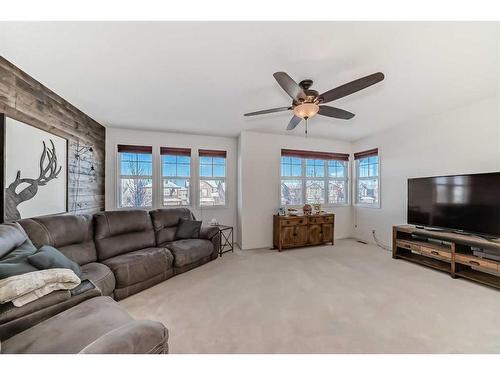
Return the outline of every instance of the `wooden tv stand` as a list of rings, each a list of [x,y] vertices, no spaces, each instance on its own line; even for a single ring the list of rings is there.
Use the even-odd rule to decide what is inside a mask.
[[[500,256],[500,240],[489,240],[472,235],[460,234],[450,232],[421,229],[411,225],[393,226],[393,258],[401,259],[433,268],[448,273],[454,278],[459,277],[467,279],[500,289],[500,262],[482,257],[473,255],[474,249],[496,250]]]

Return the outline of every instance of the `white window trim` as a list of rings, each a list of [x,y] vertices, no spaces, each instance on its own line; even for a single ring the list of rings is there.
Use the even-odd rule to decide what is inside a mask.
[[[159,178],[159,195],[160,193],[159,202],[159,206],[162,208],[172,208],[176,207],[183,208],[189,208],[193,207],[192,203],[193,191],[193,167],[192,169],[193,163],[192,156],[190,156],[189,168],[190,170],[190,177],[180,176],[166,176],[168,177],[163,176],[163,163],[162,156],[165,156],[160,153],[159,158],[160,169]],[[189,190],[188,194],[189,204],[185,205],[165,205],[164,200],[163,181],[166,179],[185,179],[189,180]]]
[[[378,157],[378,166],[377,170],[378,176],[377,174],[378,184],[378,202],[373,204],[361,203],[357,202],[358,194],[358,181],[361,177],[358,177],[358,167],[360,159],[354,160],[353,167],[354,168],[353,175],[354,175],[353,184],[354,185],[352,190],[354,195],[353,200],[353,205],[357,207],[363,208],[367,208],[380,209],[381,207],[381,195],[382,197],[381,190],[381,165],[380,148],[377,155]],[[373,177],[362,178],[365,179],[373,179]]]
[[[116,160],[115,186],[115,206],[117,210],[123,210],[138,209],[151,210],[155,205],[155,201],[156,195],[154,191],[155,182],[154,169],[155,171],[154,164],[154,150],[152,153],[152,175],[145,176],[140,178],[135,176],[121,175],[121,161],[122,153],[117,151],[118,145],[115,145],[116,155],[117,155]],[[149,178],[149,176],[152,181],[152,206],[128,207],[121,207],[121,178],[134,178],[138,179]]]
[[[198,154],[199,149],[195,147],[185,146],[190,148],[192,153],[190,163],[190,201],[189,205],[175,206],[163,206],[163,187],[162,160],[160,150],[160,146],[153,146],[152,155],[152,176],[146,176],[152,179],[152,205],[145,207],[121,207],[120,204],[121,193],[120,189],[121,153],[117,151],[118,143],[114,144],[115,156],[114,187],[114,209],[119,210],[140,209],[145,210],[149,210],[157,208],[168,208],[181,207],[188,208],[192,210],[210,210],[227,209],[231,207],[229,200],[231,193],[228,188],[228,167],[229,158],[226,156],[224,170],[225,177],[212,177],[205,178],[200,176],[200,159]],[[200,200],[200,182],[202,179],[225,180],[225,205],[201,205]],[[227,152],[226,155],[229,155],[228,149],[219,149]],[[181,179],[187,178],[179,176]]]
[[[279,206],[282,207],[283,205],[281,202],[282,199],[281,194],[281,180],[300,180],[302,184],[302,197],[303,203],[299,205],[285,205],[285,207],[294,208],[302,208],[306,201],[306,180],[322,180],[325,185],[325,201],[328,201],[328,185],[329,181],[333,181],[340,180],[345,181],[346,187],[346,202],[340,203],[333,203],[329,202],[321,204],[322,208],[340,207],[351,206],[351,194],[350,171],[350,160],[343,161],[347,163],[345,168],[346,178],[328,177],[328,160],[324,159],[314,159],[316,160],[324,160],[324,177],[309,177],[305,176],[306,172],[306,158],[301,158],[301,176],[287,176],[285,177],[281,176],[281,157],[280,155],[279,172],[280,177],[279,190]]]
[[[200,210],[211,209],[223,209],[228,208],[228,194],[227,171],[227,167],[228,161],[227,154],[227,150],[220,150],[222,151],[226,151],[226,154],[224,166],[224,177],[201,177],[201,158],[198,154],[197,164],[198,166],[197,181],[197,206]],[[212,205],[201,205],[201,193],[200,184],[202,180],[221,180],[225,182],[224,200],[224,204]]]

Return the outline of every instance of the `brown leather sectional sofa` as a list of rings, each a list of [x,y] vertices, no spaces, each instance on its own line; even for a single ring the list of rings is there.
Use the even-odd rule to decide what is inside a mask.
[[[202,227],[199,238],[176,240],[175,235],[180,219],[195,219],[191,212],[183,207],[150,211],[136,210],[106,211],[92,215],[58,215],[19,220],[19,222],[35,246],[50,245],[62,252],[65,256],[79,264],[84,275],[90,282],[90,286],[75,294],[69,291],[57,291],[21,307],[5,304],[0,306],[0,336],[2,353],[157,353],[167,352],[168,331],[161,323],[146,321],[134,321],[112,298],[119,300],[159,283],[177,274],[182,273],[217,258],[220,238],[216,227]]]

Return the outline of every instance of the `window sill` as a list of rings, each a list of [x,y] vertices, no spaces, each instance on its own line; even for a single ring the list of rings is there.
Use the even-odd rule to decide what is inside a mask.
[[[161,205],[160,208],[187,208],[191,209],[193,208],[192,205],[188,204],[189,205]]]
[[[340,203],[338,204],[321,204],[321,208],[324,209],[339,207],[348,207],[352,205],[349,203],[344,203],[340,204]],[[286,205],[282,206],[279,207],[281,207],[298,209],[302,209],[304,205]],[[313,206],[312,203],[311,206]]]
[[[379,209],[381,208],[380,204],[370,205],[372,204],[360,204],[358,203],[353,205],[356,207],[364,208]]]
[[[141,210],[148,211],[153,210],[153,207],[151,206],[147,206],[149,207],[116,207],[116,210]]]
[[[229,208],[228,205],[199,205],[199,209],[201,210],[212,209],[225,209]]]

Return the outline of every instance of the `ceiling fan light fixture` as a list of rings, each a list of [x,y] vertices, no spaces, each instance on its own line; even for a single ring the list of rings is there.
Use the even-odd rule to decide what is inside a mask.
[[[310,118],[314,116],[318,113],[319,109],[318,105],[314,103],[303,103],[294,107],[293,110],[294,114],[298,117],[306,119],[306,118]]]

